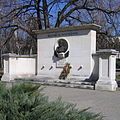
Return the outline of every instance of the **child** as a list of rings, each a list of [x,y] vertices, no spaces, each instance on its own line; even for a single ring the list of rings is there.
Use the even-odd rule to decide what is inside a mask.
[[[62,71],[59,77],[59,79],[64,79],[65,80],[70,72],[70,70],[72,67],[71,68],[70,63],[66,63],[65,66],[64,66]]]

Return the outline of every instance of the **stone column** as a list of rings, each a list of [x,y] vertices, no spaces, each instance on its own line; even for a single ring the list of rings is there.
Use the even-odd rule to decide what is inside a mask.
[[[116,91],[117,86],[118,86],[115,80],[116,76],[116,57],[117,51],[112,49],[103,49],[98,51],[97,52],[97,53],[99,57],[99,78],[97,82],[96,81],[95,89],[100,90]]]
[[[1,81],[7,81],[14,80],[15,69],[16,63],[16,54],[10,53],[6,54],[5,53],[2,57],[4,58],[4,73],[1,79]]]

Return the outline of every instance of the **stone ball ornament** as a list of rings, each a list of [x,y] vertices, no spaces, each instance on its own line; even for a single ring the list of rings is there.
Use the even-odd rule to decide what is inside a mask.
[[[55,45],[54,49],[54,53],[55,57],[56,57],[60,59],[67,58],[69,56],[69,52],[70,46],[68,41],[62,38],[63,39],[59,39]]]

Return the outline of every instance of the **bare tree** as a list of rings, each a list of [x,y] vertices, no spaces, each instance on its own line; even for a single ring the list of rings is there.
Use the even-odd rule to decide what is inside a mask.
[[[25,36],[21,36],[24,38],[19,39],[21,32],[18,32],[18,36],[16,39],[18,48],[22,47],[21,42],[18,42],[19,40],[26,39],[30,38],[31,42],[31,47],[36,46],[36,37],[32,30],[34,29],[38,29],[38,30],[51,28],[56,27],[62,27],[71,25],[75,26],[76,25],[94,23],[101,25],[102,27],[101,31],[98,33],[101,34],[103,33],[110,36],[111,35],[120,35],[120,25],[119,27],[120,21],[120,7],[119,0],[90,0],[16,0],[1,0],[0,9],[1,13],[0,14],[0,29],[3,29],[8,32],[7,36],[3,36],[5,37],[5,39],[2,45],[4,45],[8,42],[14,38],[11,36],[15,36],[15,31],[20,31],[25,32],[26,38]],[[13,39],[11,42],[14,41]]]
[[[7,18],[7,22],[9,16],[9,20],[18,19],[16,18],[22,17],[23,22],[28,16],[30,16],[34,18],[32,19],[36,18],[38,28],[35,29],[45,29],[51,27],[50,25],[53,24],[53,20],[54,22],[54,27],[59,27],[63,24],[65,25],[67,21],[65,20],[71,19],[68,21],[76,20],[78,24],[87,23],[96,23],[98,24],[105,25],[104,21],[105,21],[109,24],[108,27],[111,25],[115,26],[113,27],[118,27],[114,25],[116,24],[115,20],[119,17],[120,13],[120,5],[116,3],[120,3],[119,2],[118,0],[113,1],[109,0],[108,1],[104,0],[99,1],[97,0],[19,0],[14,4],[16,5],[13,5],[11,10],[5,14],[4,18],[8,17]],[[13,0],[9,0],[11,1]],[[104,30],[104,26],[103,27]]]

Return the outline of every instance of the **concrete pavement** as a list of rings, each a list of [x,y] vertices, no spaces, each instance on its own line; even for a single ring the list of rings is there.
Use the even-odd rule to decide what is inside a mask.
[[[76,104],[79,109],[83,109],[86,108],[91,107],[90,111],[97,113],[101,113],[104,117],[104,120],[120,120],[120,91],[113,92],[103,91],[92,90],[82,89],[71,88],[59,87],[50,86],[46,86],[42,93],[44,93],[48,96],[50,100],[54,100],[58,98],[58,97],[62,97],[62,100],[68,102]]]

